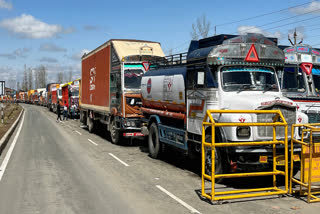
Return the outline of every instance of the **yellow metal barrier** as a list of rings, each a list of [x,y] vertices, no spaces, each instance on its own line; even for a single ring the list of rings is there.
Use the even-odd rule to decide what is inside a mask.
[[[288,139],[287,137],[288,127],[287,123],[280,110],[208,110],[203,121],[202,130],[202,196],[211,200],[211,201],[215,201],[233,199],[237,199],[253,197],[287,194],[288,192]],[[273,170],[266,172],[234,173],[228,174],[215,174],[215,148],[218,147],[247,146],[256,146],[259,145],[273,145]],[[215,143],[215,127],[234,127],[237,126],[273,126],[273,137],[272,141],[246,142],[231,142]],[[221,178],[253,177],[256,176],[269,176],[273,176],[273,187],[250,189],[227,191],[223,191],[215,192],[215,180]],[[225,113],[234,114],[274,114],[273,122],[258,123],[221,123],[217,122],[213,119],[212,114],[227,114]],[[283,171],[277,170],[276,165],[276,144],[284,144],[285,170]],[[211,175],[207,175],[205,172],[205,149],[206,147],[211,149],[211,160],[212,166],[211,171]],[[285,189],[281,189],[276,186],[276,175],[281,175],[285,176]],[[277,140],[276,131],[276,126],[281,126],[285,128],[285,133],[284,140]],[[205,132],[207,127],[211,127],[211,143],[205,142]],[[205,181],[207,180],[211,181],[211,192],[206,194],[205,187]],[[208,118],[210,122],[207,122]]]
[[[299,193],[300,196],[307,196],[307,202],[309,203],[316,202],[320,202],[320,198],[315,195],[320,195],[320,186],[316,187],[311,186],[313,183],[320,182],[320,138],[314,137],[313,134],[314,133],[320,132],[320,128],[314,126],[320,126],[320,123],[313,124],[298,124],[292,125],[292,129],[298,127],[302,132],[302,136],[300,141],[292,137],[291,142],[291,160],[295,159],[293,153],[294,144],[298,144],[301,145],[301,155],[300,176],[300,180],[293,177],[293,161],[291,161],[290,182],[290,193]],[[297,191],[292,190],[292,186],[293,182],[299,184],[300,189]],[[310,137],[303,137],[308,136]]]

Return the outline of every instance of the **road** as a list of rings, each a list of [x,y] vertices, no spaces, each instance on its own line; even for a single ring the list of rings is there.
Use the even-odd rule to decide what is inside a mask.
[[[79,121],[67,121],[60,123],[55,122],[56,116],[45,108],[37,106],[23,105],[25,109],[24,117],[21,121],[2,155],[0,159],[2,163],[6,162],[5,158],[10,152],[10,147],[15,144],[7,166],[0,181],[0,214],[67,213],[205,213],[318,213],[320,204],[307,204],[300,200],[290,197],[272,197],[261,200],[247,200],[239,202],[217,205],[201,199],[199,193],[201,186],[200,178],[196,168],[190,167],[190,163],[172,151],[160,160],[151,159],[148,155],[146,146],[141,142],[127,143],[119,146],[111,144],[103,135],[91,134],[85,129],[81,128]],[[19,134],[19,125],[22,129]],[[298,210],[293,209],[295,206]]]

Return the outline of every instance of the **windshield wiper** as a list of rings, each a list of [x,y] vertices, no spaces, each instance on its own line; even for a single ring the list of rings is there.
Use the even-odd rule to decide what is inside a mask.
[[[239,87],[237,93],[241,93],[239,92],[255,87],[251,84],[243,84],[239,85]]]
[[[272,91],[272,90],[277,88],[272,87],[274,86],[270,84],[266,84],[264,88],[263,93],[267,92],[268,91]]]

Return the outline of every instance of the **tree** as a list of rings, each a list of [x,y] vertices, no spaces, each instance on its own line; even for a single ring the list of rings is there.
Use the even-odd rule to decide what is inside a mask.
[[[70,69],[68,77],[68,82],[72,81],[72,71]]]
[[[24,75],[22,85],[22,90],[27,91],[28,89],[28,78],[27,74],[26,65],[24,65]]]
[[[21,89],[20,82],[18,80],[17,84],[16,88],[17,86],[17,91],[19,91]]]
[[[202,15],[201,17],[198,17],[196,23],[193,23],[192,25],[192,29],[191,33],[190,33],[193,40],[198,40],[200,38],[204,38],[208,37],[209,29],[210,31],[211,22],[206,20],[206,15]]]
[[[63,75],[64,77],[63,72],[58,72],[57,75],[57,81],[58,83],[62,83],[63,81]]]
[[[34,83],[33,78],[33,73],[31,68],[29,68],[28,75],[28,90],[32,90],[33,88],[33,81]]]
[[[47,74],[46,67],[42,65],[41,65],[37,68],[37,72],[39,88],[45,88],[47,83]]]

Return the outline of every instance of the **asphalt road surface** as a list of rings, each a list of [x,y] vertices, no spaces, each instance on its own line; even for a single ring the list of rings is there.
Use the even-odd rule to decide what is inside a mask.
[[[314,213],[319,213],[320,204],[308,204],[301,200],[288,196],[280,198],[274,197],[246,200],[226,203],[219,205],[210,203],[200,197],[201,182],[197,163],[188,161],[175,151],[169,151],[166,156],[159,160],[151,159],[148,155],[146,145],[141,141],[127,142],[120,146],[114,145],[109,142],[102,131],[92,134],[80,126],[79,121],[66,121],[62,123],[57,123],[55,114],[40,106],[24,105],[25,112],[23,117],[0,158],[1,163],[0,180],[0,214],[71,213],[192,213]],[[263,183],[263,180],[259,179],[252,183]]]

